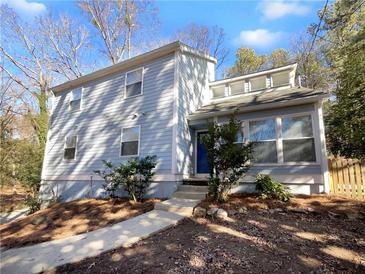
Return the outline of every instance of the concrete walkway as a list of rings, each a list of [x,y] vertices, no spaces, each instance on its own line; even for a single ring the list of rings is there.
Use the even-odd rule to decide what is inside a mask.
[[[136,242],[162,230],[174,225],[186,215],[165,211],[155,209],[149,212],[111,226],[100,229],[87,233],[69,237],[63,239],[46,242],[31,246],[7,250],[1,253],[0,272],[2,274],[12,273],[13,274],[36,273],[68,263],[77,262],[85,258],[98,255],[103,252],[120,247],[128,247]]]
[[[0,224],[4,224],[12,221],[16,219],[21,217],[26,216],[29,210],[28,208],[24,208],[24,209],[15,210],[11,212],[5,213],[1,213],[0,216]]]

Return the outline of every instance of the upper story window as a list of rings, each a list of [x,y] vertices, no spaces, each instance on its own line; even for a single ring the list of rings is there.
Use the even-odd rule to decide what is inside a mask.
[[[279,160],[277,159],[276,136],[276,126],[275,119],[270,118],[265,120],[251,121],[249,123],[249,139],[253,144],[253,158],[255,163],[275,163]]]
[[[143,68],[141,68],[126,73],[125,80],[125,98],[137,96],[142,94],[143,84]]]
[[[282,118],[282,126],[283,152],[284,162],[316,162],[315,147],[315,143],[313,135],[312,123],[312,119],[310,115],[303,116],[287,117]]]
[[[69,107],[71,111],[78,110],[82,109],[81,108],[81,102],[82,92],[82,88],[78,88],[71,91],[71,96],[69,104]]]
[[[282,72],[273,74],[271,75],[272,83],[272,87],[276,87],[285,85],[289,85],[289,73],[287,70],[286,72]]]
[[[231,96],[232,95],[239,94],[244,92],[245,90],[245,82],[243,81],[237,81],[239,82],[234,82],[229,85],[230,89]]]
[[[253,91],[265,89],[267,88],[266,83],[266,76],[260,76],[262,77],[258,77],[250,79],[250,91]]]
[[[213,87],[212,89],[214,99],[216,97],[221,97],[225,96],[225,86],[223,85],[221,86]]]
[[[64,147],[64,159],[69,160],[73,160],[77,157],[76,156],[77,136],[76,135],[70,136],[66,137]]]
[[[140,126],[136,126],[134,127],[124,128],[122,129],[121,140],[121,156],[138,156],[139,154],[140,131]]]

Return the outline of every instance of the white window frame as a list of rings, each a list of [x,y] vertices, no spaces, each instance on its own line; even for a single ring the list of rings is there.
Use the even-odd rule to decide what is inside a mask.
[[[78,144],[77,146],[78,142],[78,135],[76,134],[71,134],[67,136],[64,139],[63,157],[63,160],[66,161],[75,161],[77,157],[77,150]],[[72,159],[65,159],[64,154],[64,152],[66,148],[67,137],[74,137],[74,136],[76,137],[75,152],[74,158]]]
[[[140,149],[141,131],[141,127],[140,125],[136,125],[134,126],[122,127],[121,131],[120,140],[120,145],[119,154],[120,158],[137,157],[140,155]],[[123,135],[123,130],[125,129],[136,128],[134,127],[138,127],[138,149],[137,154],[133,155],[122,155],[122,151]]]
[[[140,96],[141,96],[145,93],[143,92],[144,82],[144,75],[145,71],[144,67],[140,67],[126,72],[125,74],[124,81],[124,94],[123,98],[125,99],[134,98]],[[128,74],[139,70],[142,70],[141,87],[141,93],[136,95],[130,96],[127,97],[127,82]]]
[[[281,71],[282,72],[278,72],[270,74],[270,87],[273,88],[277,88],[287,86],[291,85],[290,84],[290,71]],[[272,76],[276,74],[281,74],[285,73],[287,72],[288,76],[288,82],[284,84],[278,85],[275,86],[273,81],[273,77]]]
[[[277,140],[278,138],[278,133],[276,120],[276,116],[273,117],[263,117],[252,119],[247,120],[246,119],[245,124],[247,128],[248,129],[244,132],[247,132],[247,137],[245,137],[248,143],[249,142],[255,142],[250,140],[250,136],[249,123],[252,122],[260,121],[265,120],[273,119],[275,124],[275,134],[276,138],[274,139],[260,140],[256,142],[272,142],[274,141],[276,142],[276,146],[277,162],[258,163],[252,162],[255,165],[276,165],[281,162],[279,162],[279,156]]]
[[[70,91],[70,94],[71,98],[69,100],[68,104],[68,108],[70,112],[77,112],[82,110],[83,98],[84,87],[77,87],[79,88],[75,88]],[[81,90],[80,101],[80,108],[76,110],[71,109],[71,102],[76,100],[72,100],[73,95],[73,91],[78,90],[76,89],[80,89]]]
[[[249,87],[249,92],[255,92],[262,91],[268,89],[267,84],[267,75],[261,75],[263,76],[253,77],[248,79]],[[252,86],[251,81],[253,79],[257,79],[259,78],[265,78],[265,86],[264,88],[256,89],[252,90]]]
[[[246,143],[250,142],[249,123],[251,121],[257,121],[271,119],[275,119],[276,129],[276,139],[277,155],[278,163],[253,163],[253,165],[258,166],[274,166],[297,165],[320,165],[320,159],[318,143],[318,137],[315,130],[315,123],[314,114],[311,110],[306,112],[278,115],[272,116],[241,120],[244,124],[244,136]],[[305,139],[313,138],[315,143],[315,149],[316,161],[312,162],[305,161],[297,162],[284,162],[283,142],[282,133],[281,123],[283,118],[296,117],[311,116],[311,122],[313,137],[302,137]],[[300,139],[299,137],[294,139]]]
[[[310,139],[314,139],[314,143],[315,155],[316,160],[312,162],[305,161],[295,162],[284,162],[284,158],[283,141],[284,139],[282,135],[282,128],[281,131],[281,152],[283,157],[282,159],[282,163],[285,164],[293,165],[298,164],[320,164],[319,160],[317,143],[317,139],[314,126],[315,125],[314,121],[314,117],[312,112],[302,112],[304,113],[299,113],[284,115],[278,116],[279,119],[280,117],[280,122],[281,124],[283,118],[301,117],[306,116],[310,116],[311,120],[312,133],[312,137],[305,137],[289,138],[285,138],[285,140],[289,140]]]

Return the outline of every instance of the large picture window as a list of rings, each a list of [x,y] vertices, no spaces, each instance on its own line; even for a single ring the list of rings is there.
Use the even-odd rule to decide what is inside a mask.
[[[126,73],[126,78],[125,82],[126,84],[125,91],[125,98],[137,96],[142,94],[143,78],[143,68],[132,71]]]
[[[82,109],[81,108],[81,102],[82,92],[82,88],[79,88],[71,91],[71,96],[70,100],[69,105],[71,111],[78,110]]]
[[[69,160],[74,160],[76,157],[76,150],[77,140],[77,136],[73,135],[75,136],[70,136],[66,137],[64,148],[64,159]]]
[[[316,162],[315,147],[315,143],[313,135],[312,122],[311,115],[306,116],[292,117],[288,117],[282,118],[282,128],[283,150],[284,162]]]
[[[277,163],[277,158],[276,135],[276,128],[274,119],[265,119],[267,120],[249,121],[249,139],[253,144],[253,161],[256,163]]]
[[[122,129],[121,142],[121,156],[138,156],[139,154],[139,146],[140,132],[140,128],[141,127],[137,126],[136,127],[124,128]]]

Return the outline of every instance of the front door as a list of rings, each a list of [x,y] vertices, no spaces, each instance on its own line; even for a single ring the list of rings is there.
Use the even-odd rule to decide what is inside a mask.
[[[206,134],[206,132],[198,132],[197,135],[197,173],[209,173],[209,168],[207,155],[207,151],[200,138]]]

